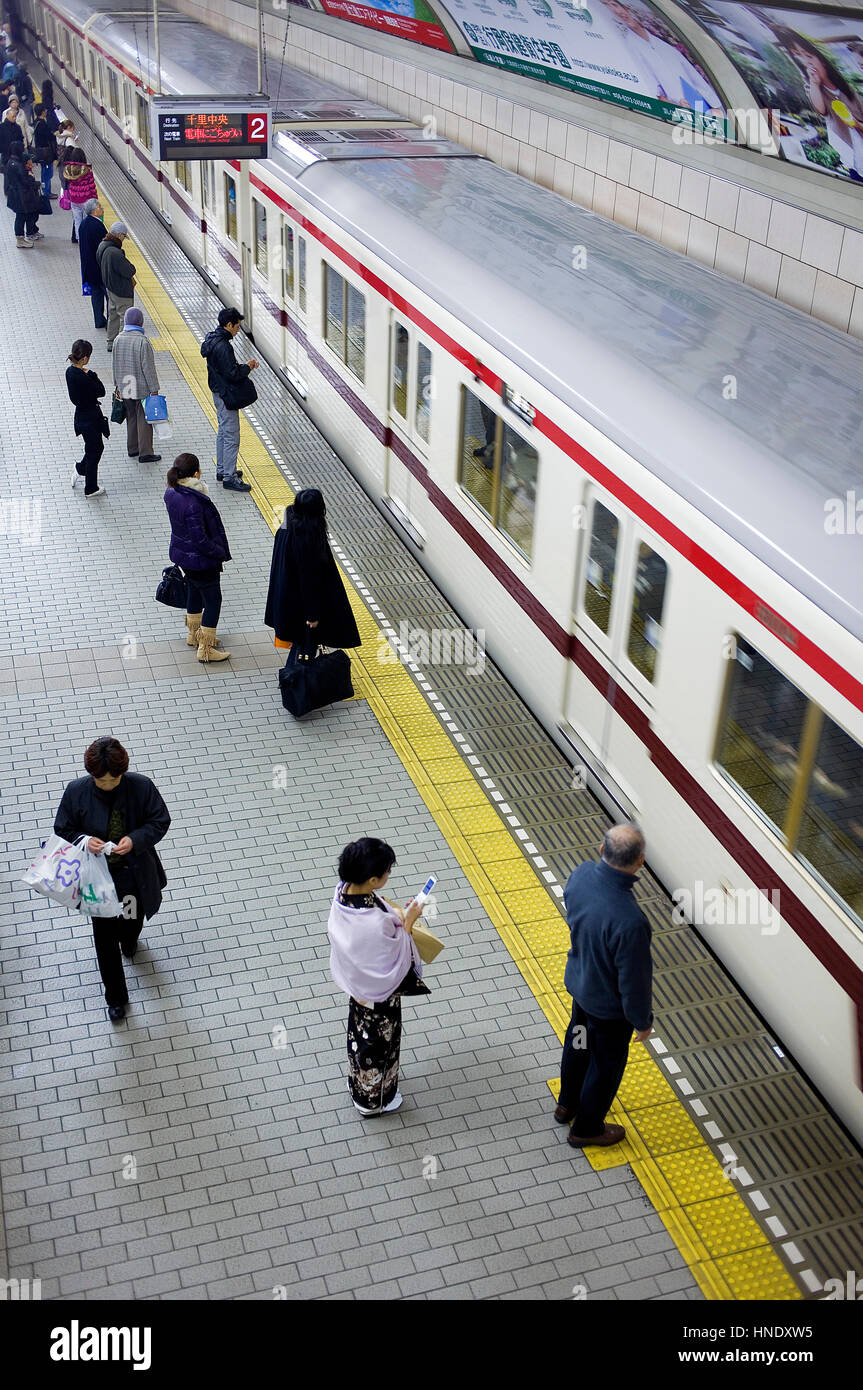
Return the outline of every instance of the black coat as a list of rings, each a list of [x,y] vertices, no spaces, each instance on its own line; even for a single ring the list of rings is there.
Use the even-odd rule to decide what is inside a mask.
[[[57,142],[48,122],[47,118],[42,117],[34,126],[33,133],[34,158],[45,153],[48,157],[40,162],[46,163],[53,162],[58,156]]]
[[[82,283],[89,284],[92,291],[103,289],[103,284],[100,267],[96,255],[97,248],[106,235],[106,229],[103,222],[90,213],[82,219],[78,231],[79,250],[82,276]]]
[[[265,624],[272,628],[280,641],[297,642],[308,634],[307,621],[319,621],[312,635],[322,645],[340,648],[352,648],[362,645],[358,629],[340,576],[328,545],[321,550],[305,525],[294,520],[292,508],[288,508],[282,526],[275,535],[265,619]]]
[[[211,391],[224,397],[226,385],[238,383],[246,379],[251,372],[248,364],[238,362],[234,353],[232,336],[223,327],[219,327],[207,335],[201,346],[201,354],[207,362],[208,384]]]
[[[42,197],[41,190],[33,175],[27,173],[25,162],[19,158],[11,157],[7,166],[5,184],[7,191],[7,207],[19,214],[39,215]]]
[[[20,145],[23,152],[24,140],[23,131],[16,121],[10,121],[2,117],[0,121],[0,158],[5,162],[9,155],[12,147],[16,143]]]
[[[105,394],[105,386],[94,372],[77,367],[71,362],[66,370],[66,380],[69,397],[75,406],[74,429],[76,435],[82,435],[86,432],[97,429],[107,434],[103,424],[105,418],[98,402]]]
[[[163,889],[167,881],[161,862],[154,847],[165,835],[170,825],[170,815],[160,794],[149,778],[129,771],[122,777],[117,794],[117,804],[121,813],[124,832],[134,844],[120,871],[109,865],[125,891],[132,892],[137,898],[141,914],[145,919],[154,916],[161,905]],[[88,775],[71,782],[65,789],[55,821],[54,833],[72,842],[84,834],[107,840],[110,809],[108,794],[100,791],[92,777]],[[130,878],[134,881],[131,887],[126,887]]]

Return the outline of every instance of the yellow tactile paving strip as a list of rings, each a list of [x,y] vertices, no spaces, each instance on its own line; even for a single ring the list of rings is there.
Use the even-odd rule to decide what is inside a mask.
[[[346,585],[364,645],[351,661],[357,696],[365,698],[561,1042],[570,1016],[571,1002],[563,987],[563,963],[569,945],[568,932],[555,901],[522,852],[404,666],[377,660],[382,635],[368,608],[346,578]],[[584,1150],[595,1170],[629,1163],[708,1300],[790,1300],[802,1297],[793,1280],[698,1130],[649,1049],[636,1043],[610,1120],[626,1125],[627,1141],[613,1150]],[[172,352],[189,386],[215,430],[216,418],[198,343],[139,247],[128,248],[137,268],[137,291],[159,331],[156,347]],[[273,532],[294,493],[250,423],[241,415],[241,463],[256,504]],[[103,197],[107,223],[116,218]]]

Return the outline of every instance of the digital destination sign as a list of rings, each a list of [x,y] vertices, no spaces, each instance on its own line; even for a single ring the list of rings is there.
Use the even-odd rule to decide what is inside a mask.
[[[154,144],[161,160],[247,159],[267,158],[270,151],[270,113],[268,100],[259,98],[224,98],[216,101],[211,96],[207,98],[153,98],[152,109]]]

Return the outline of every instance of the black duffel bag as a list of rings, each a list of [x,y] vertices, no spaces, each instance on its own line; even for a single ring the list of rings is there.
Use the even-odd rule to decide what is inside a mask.
[[[226,408],[236,410],[246,407],[256,402],[258,398],[256,389],[249,376],[239,381],[227,383],[222,396]]]
[[[155,594],[156,600],[167,606],[185,609],[186,605],[187,588],[185,578],[179,566],[171,565],[163,570],[162,577]]]
[[[285,665],[279,672],[279,681],[283,706],[297,719],[332,703],[349,698],[354,694],[351,680],[351,662],[346,652],[338,650],[322,654],[312,637],[303,643],[294,643]]]

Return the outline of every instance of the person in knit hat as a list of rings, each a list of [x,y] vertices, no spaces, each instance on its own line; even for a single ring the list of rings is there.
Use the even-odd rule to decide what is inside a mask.
[[[159,462],[162,457],[153,452],[153,426],[146,420],[143,402],[147,396],[160,393],[153,349],[145,334],[143,311],[134,305],[125,311],[123,329],[115,340],[112,360],[115,391],[123,399],[126,409],[127,451],[130,458],[138,457],[141,463]]]
[[[124,223],[115,221],[96,249],[96,256],[109,304],[107,347],[109,352],[113,350],[114,340],[122,329],[125,311],[134,304],[135,265],[127,258],[123,249],[123,243],[129,232]]]

